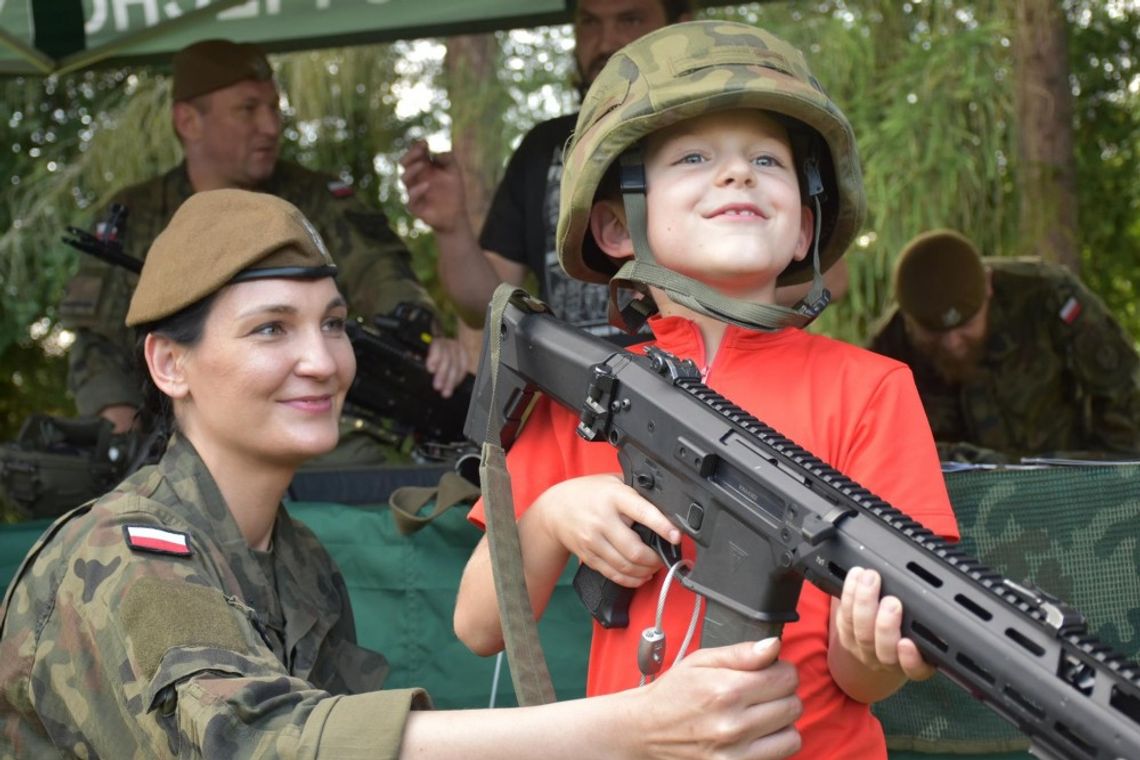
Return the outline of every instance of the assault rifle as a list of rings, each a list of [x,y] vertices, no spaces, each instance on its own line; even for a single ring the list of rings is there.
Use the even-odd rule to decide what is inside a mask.
[[[903,632],[942,673],[1027,734],[1038,757],[1107,760],[1140,758],[1140,678],[1137,666],[1090,634],[1081,614],[1042,591],[1015,584],[942,539],[703,384],[695,365],[653,347],[637,356],[554,319],[539,302],[517,294],[503,311],[496,392],[491,394],[491,360],[486,349],[466,427],[470,438],[483,441],[487,430],[505,450],[514,440],[533,394],[539,391],[580,414],[578,433],[588,441],[605,441],[616,448],[626,482],[659,508],[696,546],[696,560],[682,583],[706,599],[702,646],[714,646],[778,635],[783,624],[796,618],[795,608],[804,579],[837,597],[848,569],[858,566],[874,569],[882,576],[882,592],[900,598],[904,612]],[[621,625],[621,594],[588,567],[575,582],[602,624]]]
[[[463,441],[463,425],[474,381],[469,375],[446,400],[432,388],[432,378],[424,363],[432,335],[432,313],[416,304],[401,303],[389,315],[376,315],[369,321],[348,321],[346,328],[356,356],[357,373],[346,398],[346,410],[383,428],[391,425],[399,436],[409,435],[419,444],[457,444]],[[70,226],[63,242],[80,251],[137,274],[141,272],[143,262],[123,252],[122,246],[128,212],[122,204],[112,204],[106,218],[97,223],[95,234]]]
[[[141,272],[142,265],[141,261],[123,252],[122,241],[125,232],[128,209],[121,204],[112,204],[105,219],[98,221],[95,234],[73,226],[66,227],[66,231],[70,237],[63,237],[63,242],[80,251],[96,257],[110,264],[124,268],[137,275]]]
[[[356,376],[346,398],[346,409],[378,424],[391,420],[401,432],[410,433],[419,442],[454,444],[464,442],[463,427],[474,383],[469,374],[455,389],[451,397],[445,399],[432,388],[432,377],[424,363],[432,335],[433,316],[429,310],[415,304],[401,303],[388,315],[374,315],[370,322],[349,321],[347,327],[357,360]]]

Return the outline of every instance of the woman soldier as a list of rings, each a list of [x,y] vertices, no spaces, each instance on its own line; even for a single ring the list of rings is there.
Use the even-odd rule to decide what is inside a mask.
[[[345,329],[348,309],[334,282],[336,268],[315,231],[295,207],[277,197],[237,190],[197,193],[182,206],[150,249],[128,312],[127,325],[138,328],[149,406],[170,423],[173,432],[162,460],[133,474],[113,491],[57,520],[30,552],[0,608],[0,757],[354,758],[359,757],[786,757],[800,745],[792,724],[800,710],[793,668],[776,661],[775,641],[697,652],[651,687],[599,698],[517,709],[432,712],[427,694],[419,689],[379,691],[386,667],[382,657],[357,646],[349,600],[342,577],[312,533],[290,517],[280,502],[299,464],[335,446],[340,409],[356,367]]]

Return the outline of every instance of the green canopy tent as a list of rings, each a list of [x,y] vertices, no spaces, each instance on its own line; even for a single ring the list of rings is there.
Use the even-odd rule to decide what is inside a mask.
[[[97,64],[143,63],[169,60],[171,53],[196,40],[217,37],[257,42],[271,51],[287,51],[486,31],[568,22],[572,15],[570,0],[0,0],[0,74],[46,75],[69,72]]]

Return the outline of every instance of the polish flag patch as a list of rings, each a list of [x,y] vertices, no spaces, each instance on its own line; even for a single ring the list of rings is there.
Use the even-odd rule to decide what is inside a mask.
[[[1070,296],[1059,311],[1059,317],[1067,324],[1072,325],[1080,315],[1082,311],[1082,306],[1079,300],[1074,296]]]
[[[187,557],[191,555],[188,535],[184,533],[150,526],[144,526],[126,525],[123,530],[128,545],[132,550],[177,556]]]
[[[335,198],[344,198],[353,195],[353,186],[349,183],[338,180],[328,182],[327,186],[329,191]]]

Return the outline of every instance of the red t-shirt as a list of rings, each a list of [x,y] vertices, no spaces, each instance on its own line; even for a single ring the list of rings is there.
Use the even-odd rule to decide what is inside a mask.
[[[946,491],[931,433],[909,370],[905,365],[851,345],[795,329],[761,332],[729,326],[712,364],[706,370],[707,385],[944,538],[957,539],[957,526]],[[882,729],[866,705],[850,699],[830,677],[827,661],[830,596],[805,582],[797,609],[800,619],[783,628],[781,658],[796,664],[805,711],[797,725],[803,739],[802,758],[887,758]],[[547,487],[572,477],[603,472],[621,473],[615,449],[606,442],[588,443],[576,435],[577,414],[544,399],[535,409],[507,458],[517,511],[520,515]],[[653,625],[664,570],[634,594],[628,628],[607,630],[594,625],[587,683],[588,695],[605,694],[637,686],[641,677],[636,658],[641,630]],[[705,352],[701,334],[693,323],[677,316],[652,321],[656,344],[675,355],[702,363]],[[689,624],[695,597],[676,582],[669,591],[663,626],[667,640],[665,666],[672,665]],[[470,520],[483,526],[483,506],[479,501],[471,511]],[[683,553],[691,559],[694,550],[687,538]]]

